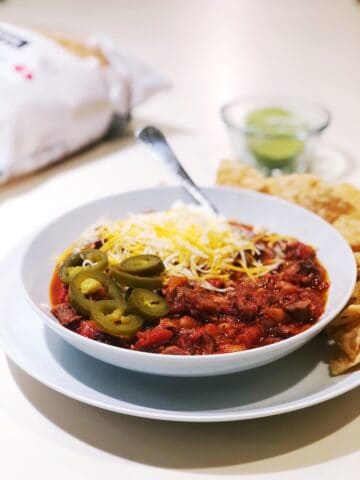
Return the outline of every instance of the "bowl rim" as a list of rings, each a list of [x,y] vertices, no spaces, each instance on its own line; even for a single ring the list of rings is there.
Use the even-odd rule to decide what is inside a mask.
[[[301,134],[295,134],[294,137],[303,140],[305,140],[314,135],[319,134],[325,130],[330,125],[332,118],[330,110],[320,103],[304,99],[300,97],[295,97],[283,95],[253,95],[236,97],[226,103],[220,107],[220,115],[225,125],[232,131],[259,138],[269,138],[273,139],[278,138],[282,138],[284,134],[277,134],[259,133],[245,126],[236,125],[229,119],[228,114],[229,110],[239,104],[244,102],[260,100],[261,99],[269,101],[269,108],[272,102],[276,103],[276,100],[287,102],[297,102],[322,111],[325,116],[324,121],[316,127],[312,128],[308,128],[301,130]]]
[[[343,299],[329,312],[324,311],[319,320],[306,330],[289,338],[284,339],[276,343],[236,352],[198,355],[172,355],[134,350],[124,348],[95,341],[79,334],[62,326],[51,313],[33,301],[26,287],[24,279],[24,261],[34,242],[42,232],[68,215],[81,209],[86,206],[90,206],[100,201],[128,194],[136,194],[151,193],[162,189],[175,190],[182,187],[176,186],[166,186],[131,190],[101,197],[89,202],[84,203],[74,208],[70,208],[60,215],[42,225],[31,235],[23,249],[20,261],[20,277],[23,294],[30,305],[45,321],[48,326],[62,337],[66,337],[86,346],[92,345],[95,350],[117,352],[125,356],[149,359],[156,361],[171,357],[172,362],[179,363],[192,362],[196,361],[201,363],[212,362],[226,358],[240,359],[246,357],[250,358],[257,355],[259,351],[275,351],[297,343],[304,339],[306,344],[306,337],[310,337],[308,340],[321,331],[345,307],[352,293],[356,282],[357,270],[355,258],[349,245],[343,237],[334,227],[319,216],[303,207],[283,199],[264,193],[241,188],[220,186],[202,187],[206,190],[227,191],[249,195],[256,198],[260,196],[272,203],[279,203],[313,217],[327,228],[331,229],[333,234],[341,241],[350,258],[353,265],[352,272],[352,280]],[[50,309],[50,301],[46,308]],[[49,278],[48,288],[51,283]]]

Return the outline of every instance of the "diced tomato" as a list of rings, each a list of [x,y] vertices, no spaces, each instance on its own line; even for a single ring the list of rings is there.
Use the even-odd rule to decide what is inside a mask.
[[[246,345],[247,347],[251,347],[259,341],[263,334],[262,328],[257,325],[253,325],[255,326],[248,326],[248,327],[244,329],[243,333],[241,334],[237,337],[237,343]]]
[[[209,335],[213,337],[215,337],[218,333],[218,329],[216,324],[212,323],[209,323],[204,325],[204,331]]]
[[[76,332],[83,336],[91,339],[95,339],[96,337],[100,332],[100,331],[97,326],[96,323],[91,320],[85,320],[81,321],[80,325],[76,330]]]
[[[199,323],[192,317],[188,315],[184,315],[186,316],[181,317],[179,323],[180,323],[180,327],[183,328],[187,329],[194,328],[199,326]]]
[[[61,280],[58,274],[56,273],[53,277],[51,282],[50,291],[51,303],[54,305],[61,304],[59,303],[64,303],[68,295],[68,288]]]
[[[155,328],[138,333],[137,336],[138,340],[133,347],[136,350],[146,350],[150,348],[154,348],[159,346],[168,342],[173,335],[171,331],[163,328],[155,327]]]

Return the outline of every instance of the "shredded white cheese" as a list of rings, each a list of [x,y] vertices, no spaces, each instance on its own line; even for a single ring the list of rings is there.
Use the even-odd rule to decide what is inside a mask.
[[[199,206],[176,203],[169,210],[138,214],[130,214],[127,218],[89,228],[70,249],[75,251],[95,242],[102,241],[101,250],[107,253],[110,265],[114,265],[131,256],[142,254],[151,254],[158,255],[164,263],[167,276],[183,276],[202,283],[203,287],[218,291],[224,291],[213,286],[207,280],[211,278],[228,279],[231,271],[243,271],[251,277],[257,277],[267,273],[279,265],[280,257],[280,250],[278,259],[271,264],[264,265],[253,257],[259,252],[258,244],[254,243],[262,236],[269,242],[274,242],[283,237],[267,234],[263,231],[248,232],[229,223],[223,216],[214,214]],[[70,254],[69,249],[60,258]]]

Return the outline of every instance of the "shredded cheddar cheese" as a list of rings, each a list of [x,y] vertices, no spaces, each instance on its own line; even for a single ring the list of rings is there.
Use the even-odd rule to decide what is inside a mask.
[[[91,228],[82,234],[79,240],[69,249],[75,252],[92,242],[101,241],[102,245],[99,249],[107,253],[110,265],[114,265],[131,256],[142,254],[152,254],[157,255],[162,259],[168,276],[183,276],[201,283],[205,288],[216,289],[206,280],[216,278],[227,280],[232,271],[239,271],[245,273],[252,278],[264,275],[279,265],[281,253],[272,263],[264,265],[254,256],[259,252],[258,242],[263,239],[272,245],[285,237],[260,231],[248,232],[243,229],[231,224],[223,217],[209,212],[198,206],[175,203],[173,207],[165,211],[136,214],[130,214],[127,218],[111,222],[107,222],[99,226]],[[58,260],[59,264],[70,253],[68,248]]]

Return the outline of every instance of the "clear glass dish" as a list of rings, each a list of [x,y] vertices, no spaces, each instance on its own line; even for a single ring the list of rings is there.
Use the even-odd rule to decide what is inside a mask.
[[[255,96],[236,99],[221,107],[221,116],[228,130],[236,159],[259,169],[266,175],[278,175],[283,173],[304,172],[308,170],[321,133],[326,129],[330,122],[330,112],[325,108],[318,104],[288,97],[274,96]]]

